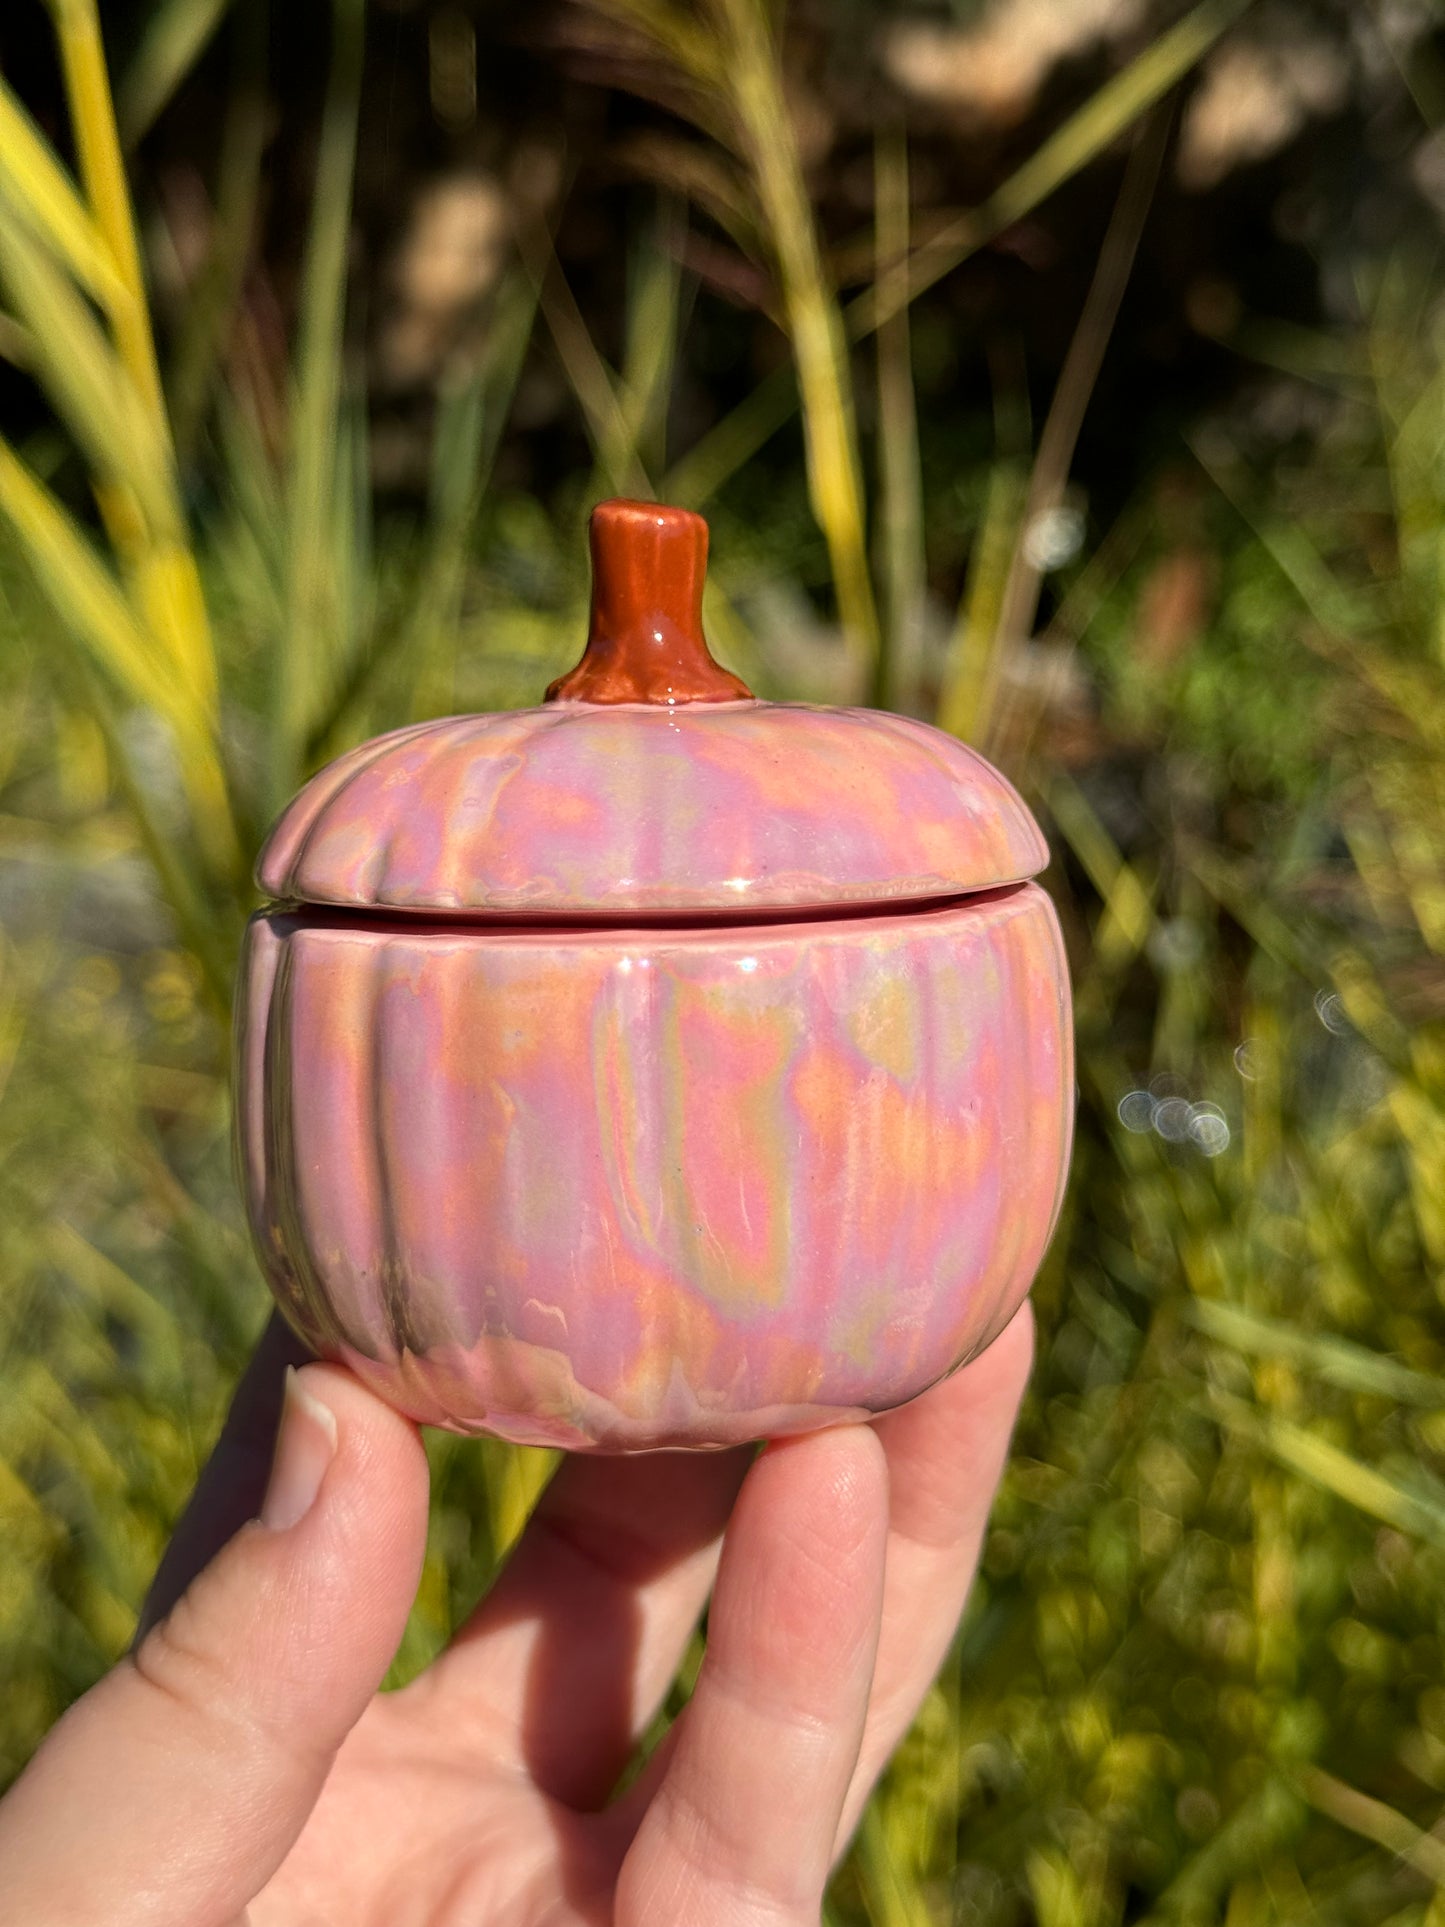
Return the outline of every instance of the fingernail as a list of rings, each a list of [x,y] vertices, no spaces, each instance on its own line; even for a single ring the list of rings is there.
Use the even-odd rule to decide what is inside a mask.
[[[269,1483],[260,1512],[260,1523],[270,1531],[286,1531],[300,1522],[313,1505],[326,1472],[335,1455],[338,1438],[337,1420],[332,1410],[303,1385],[294,1367],[287,1367],[284,1403]]]

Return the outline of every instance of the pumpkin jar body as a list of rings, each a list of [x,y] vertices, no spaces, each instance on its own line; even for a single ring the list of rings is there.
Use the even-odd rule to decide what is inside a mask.
[[[236,1035],[237,1156],[254,1238],[276,1298],[299,1334],[417,1420],[531,1443],[613,1451],[729,1445],[883,1411],[913,1398],[991,1341],[1025,1297],[1056,1220],[1069,1149],[1073,1078],[1067,979],[1054,910],[1030,876],[1044,856],[1033,820],[1000,776],[947,737],[896,717],[754,702],[732,684],[679,704],[640,699],[628,683],[619,701],[594,694],[507,716],[453,719],[366,745],[315,778],[272,835],[259,874],[278,906],[252,920],[244,953]]]

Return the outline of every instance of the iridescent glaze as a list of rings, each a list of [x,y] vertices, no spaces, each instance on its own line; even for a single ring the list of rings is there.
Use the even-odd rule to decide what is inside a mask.
[[[635,914],[722,914],[739,919],[763,912],[856,903],[929,900],[1018,881],[1044,868],[1048,850],[1026,806],[1003,777],[962,744],[923,723],[881,712],[743,700],[682,705],[572,703],[425,723],[373,741],[339,758],[307,785],[277,824],[257,866],[260,886],[274,900],[442,914],[620,917]]]
[[[1045,894],[1028,883],[945,907],[748,927],[560,929],[466,927],[300,911],[263,913],[249,928],[237,1029],[238,1151],[253,1234],[279,1301],[302,1335],[420,1421],[578,1449],[720,1446],[878,1412],[910,1399],[991,1341],[1023,1300],[1054,1225],[1068,1155],[1073,1081],[1067,983],[1056,921]]]
[[[619,501],[593,514],[594,605],[586,653],[538,709],[429,722],[364,745],[317,774],[282,816],[258,864],[260,887],[281,906],[253,920],[243,960],[236,1040],[237,1147],[252,1230],[276,1298],[301,1334],[418,1420],[581,1450],[717,1447],[877,1413],[913,1398],[996,1336],[1025,1296],[1055,1221],[1068,1156],[1072,1085],[1068,986],[1055,916],[1032,878],[1048,859],[1037,825],[1006,780],[952,737],[889,713],[758,702],[709,656],[701,620],[707,526],[687,511]]]

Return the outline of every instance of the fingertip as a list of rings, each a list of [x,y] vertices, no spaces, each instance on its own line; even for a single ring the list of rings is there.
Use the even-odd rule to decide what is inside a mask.
[[[365,1574],[374,1582],[385,1576],[388,1599],[409,1605],[424,1559],[429,1499],[429,1469],[418,1426],[386,1404],[343,1366],[315,1362],[294,1373],[294,1396],[328,1412],[335,1427],[335,1454],[322,1482],[318,1502],[295,1529],[315,1534],[312,1569],[317,1584],[324,1574],[341,1596],[349,1596]]]
[[[760,1456],[764,1459],[783,1459],[802,1454],[837,1455],[840,1464],[853,1460],[862,1465],[872,1458],[869,1446],[872,1434],[870,1425],[862,1421],[836,1424],[767,1441]]]
[[[317,1401],[335,1417],[338,1434],[338,1457],[369,1474],[383,1474],[414,1489],[419,1481],[425,1486],[428,1468],[418,1425],[384,1402],[344,1366],[319,1362],[305,1365],[294,1372],[294,1383],[302,1394]]]
[[[766,1489],[774,1505],[781,1502],[797,1506],[816,1530],[824,1532],[835,1545],[864,1544],[886,1533],[890,1468],[881,1442],[870,1424],[849,1424],[770,1442],[758,1462],[751,1482]]]

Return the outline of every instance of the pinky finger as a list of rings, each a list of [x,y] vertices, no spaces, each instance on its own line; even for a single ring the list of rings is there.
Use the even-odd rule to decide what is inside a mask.
[[[845,1796],[856,1764],[871,1685],[882,1606],[882,1575],[887,1525],[887,1468],[872,1430],[858,1426],[773,1445],[755,1464],[744,1483],[725,1542],[710,1618],[708,1651],[695,1693],[676,1731],[662,1776],[621,1869],[615,1917],[619,1927],[758,1927],[817,1921]]]

